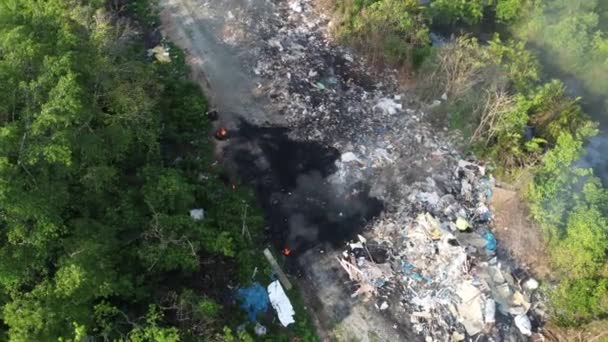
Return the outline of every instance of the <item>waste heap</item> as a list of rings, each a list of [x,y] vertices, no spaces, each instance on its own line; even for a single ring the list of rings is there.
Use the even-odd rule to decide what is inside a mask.
[[[526,340],[544,320],[541,303],[536,292],[538,283],[502,254],[491,230],[491,213],[489,206],[493,182],[483,166],[473,160],[461,160],[455,144],[459,138],[445,129],[431,125],[426,112],[446,101],[449,95],[445,94],[428,105],[420,103],[410,94],[398,90],[395,72],[387,70],[371,74],[364,60],[348,49],[333,44],[327,30],[329,17],[314,10],[313,0],[270,1],[273,15],[263,20],[240,23],[253,38],[249,48],[251,73],[258,83],[254,93],[269,100],[272,109],[281,114],[280,124],[290,127],[290,139],[322,142],[343,152],[336,162],[336,172],[327,179],[328,191],[343,192],[346,198],[361,181],[371,186],[371,195],[383,201],[386,207],[382,216],[371,223],[365,237],[350,245],[338,261],[356,287],[352,295],[362,298],[374,298],[377,309],[392,320],[412,327],[428,341],[462,341],[468,336],[482,336],[480,340],[509,341]],[[228,15],[226,20],[236,22],[248,16]]]
[[[513,268],[512,263],[497,256],[498,245],[490,229],[492,216],[489,206],[494,181],[486,172],[485,168],[473,162],[460,160],[449,180],[451,192],[444,193],[431,178],[412,186],[408,205],[375,221],[369,234],[373,242],[361,237],[359,242],[350,244],[339,262],[349,275],[350,279],[359,284],[356,295],[363,293],[379,298],[376,304],[381,311],[389,309],[394,316],[409,321],[416,332],[424,336],[427,341],[463,341],[466,337],[481,336],[493,341],[525,340],[543,319],[543,310],[537,294],[538,282],[521,269]],[[374,259],[372,250],[384,249],[389,256],[383,265]]]

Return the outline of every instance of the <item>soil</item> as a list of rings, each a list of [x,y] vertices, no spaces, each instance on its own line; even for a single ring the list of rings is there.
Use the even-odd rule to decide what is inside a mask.
[[[550,275],[549,259],[546,250],[546,244],[539,229],[529,217],[529,210],[521,198],[517,191],[496,187],[493,194],[492,201],[495,228],[494,233],[503,248],[508,251],[511,256],[522,264],[529,267],[532,274],[539,278],[544,279]]]

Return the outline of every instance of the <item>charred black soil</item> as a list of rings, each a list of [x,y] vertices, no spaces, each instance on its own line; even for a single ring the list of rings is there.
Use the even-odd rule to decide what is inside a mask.
[[[297,141],[289,138],[289,129],[280,127],[265,127],[255,126],[241,120],[224,152],[225,160],[237,174],[241,181],[253,187],[263,208],[270,227],[270,239],[279,249],[288,248],[297,255],[320,242],[329,242],[335,246],[339,245],[359,233],[370,220],[382,211],[384,205],[378,200],[369,196],[369,186],[363,183],[359,183],[347,188],[338,188],[325,179],[336,171],[335,161],[341,156],[337,150],[317,142]]]

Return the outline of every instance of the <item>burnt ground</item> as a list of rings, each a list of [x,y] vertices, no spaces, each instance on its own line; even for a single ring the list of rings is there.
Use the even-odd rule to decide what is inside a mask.
[[[382,212],[383,204],[377,199],[369,196],[369,185],[361,182],[339,190],[335,190],[327,178],[338,170],[334,162],[341,156],[337,149],[312,141],[298,141],[288,138],[289,129],[284,127],[255,126],[243,120],[239,120],[230,143],[226,147],[223,154],[230,169],[236,170],[241,181],[254,186],[272,231],[271,237],[276,246],[288,248],[293,251],[294,257],[321,242],[328,242],[337,247],[360,232],[370,219]]]

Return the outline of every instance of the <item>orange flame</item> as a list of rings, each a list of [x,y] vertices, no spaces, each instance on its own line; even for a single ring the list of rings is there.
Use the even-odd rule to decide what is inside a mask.
[[[290,255],[292,251],[290,249],[286,248],[285,247],[282,251],[282,252],[285,256],[289,256]]]

